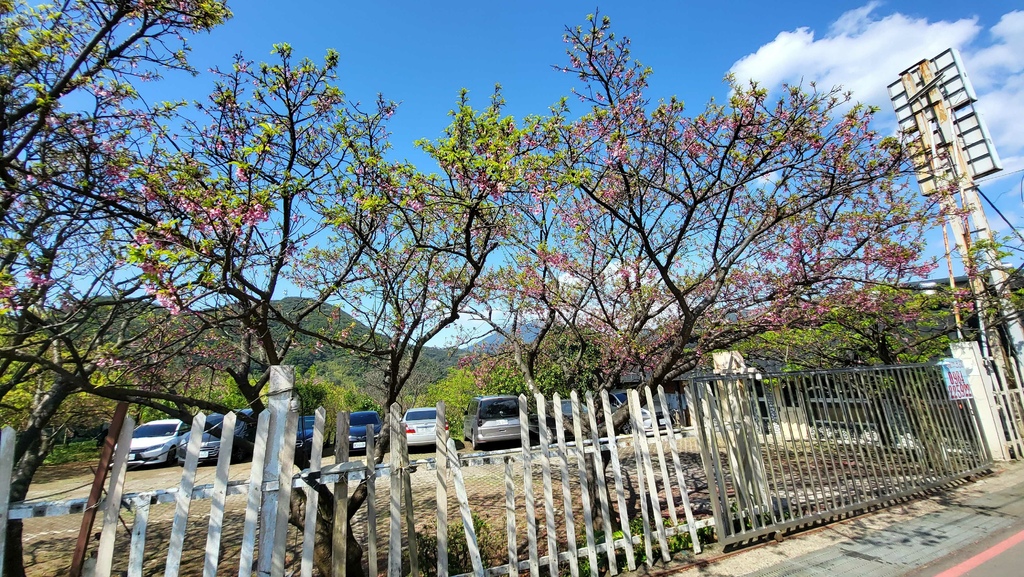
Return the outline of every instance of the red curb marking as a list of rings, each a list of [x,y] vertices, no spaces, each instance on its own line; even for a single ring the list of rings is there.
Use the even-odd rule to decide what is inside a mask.
[[[1021,531],[1003,541],[955,566],[940,573],[934,577],[960,577],[1003,553],[1019,543],[1024,542],[1024,530]]]

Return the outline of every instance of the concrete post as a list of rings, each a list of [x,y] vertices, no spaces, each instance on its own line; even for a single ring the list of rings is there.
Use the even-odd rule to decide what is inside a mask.
[[[966,369],[968,379],[978,412],[978,420],[982,435],[994,460],[1011,460],[1006,446],[1004,433],[999,413],[1000,409],[994,394],[994,377],[990,368],[983,362],[978,343],[970,340],[970,342],[954,342],[950,344],[952,356],[962,361]]]

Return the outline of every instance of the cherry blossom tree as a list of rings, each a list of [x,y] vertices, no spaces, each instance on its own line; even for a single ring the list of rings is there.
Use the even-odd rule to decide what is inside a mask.
[[[113,391],[137,369],[151,368],[153,357],[181,345],[169,337],[147,352],[139,348],[147,336],[138,323],[140,317],[153,313],[136,275],[121,271],[117,253],[132,228],[108,219],[131,193],[125,182],[139,135],[148,132],[151,124],[170,113],[172,106],[146,107],[138,98],[137,85],[169,70],[188,71],[186,35],[207,31],[231,16],[222,1],[68,1],[33,7],[20,0],[0,3],[0,233],[0,402],[29,391],[32,399],[22,408],[28,413],[15,447],[16,466],[10,494],[13,500],[24,499],[33,475],[50,448],[45,429],[61,405],[77,392]],[[4,574],[23,575],[20,520],[9,523]],[[110,372],[114,365],[131,360],[119,371]]]
[[[195,115],[164,126],[150,157],[134,177],[145,202],[146,218],[137,226],[129,260],[138,265],[157,300],[171,313],[193,317],[215,329],[235,352],[235,360],[226,369],[237,387],[257,412],[263,408],[260,395],[269,378],[269,366],[280,364],[297,340],[304,318],[325,314],[323,305],[336,287],[349,281],[363,245],[341,235],[335,240],[350,250],[333,262],[333,269],[320,271],[323,283],[315,286],[304,281],[303,260],[327,245],[333,206],[349,202],[350,190],[363,179],[356,173],[360,163],[378,163],[387,144],[383,121],[394,111],[394,104],[379,100],[368,113],[349,103],[333,83],[339,55],[330,50],[321,66],[307,59],[295,61],[290,46],[281,43],[274,48],[280,62],[257,65],[239,56],[228,70],[214,70],[217,85],[207,101],[195,103]],[[330,324],[316,336],[326,342],[345,342],[346,327]],[[282,301],[292,283],[299,283],[307,298],[298,307]],[[377,227],[372,219],[359,226]]]
[[[616,40],[607,18],[590,17],[587,26],[568,30],[569,64],[561,70],[577,75],[583,85],[575,94],[590,110],[573,120],[563,111],[559,140],[548,154],[559,161],[558,183],[569,189],[579,222],[596,236],[588,245],[610,243],[623,248],[609,259],[613,266],[599,266],[580,274],[593,291],[574,318],[607,337],[603,342],[611,359],[630,359],[652,384],[662,383],[695,368],[711,351],[726,348],[752,335],[792,325],[819,322],[832,309],[855,298],[869,286],[889,284],[927,273],[934,265],[921,259],[923,229],[938,214],[935,205],[919,202],[905,184],[903,149],[895,139],[879,137],[870,127],[873,111],[836,89],[785,87],[774,101],[761,86],[732,84],[727,104],[710,103],[702,113],[688,117],[676,98],[653,102],[645,95],[650,70],[631,59],[628,40]],[[573,253],[555,255],[572,261]]]
[[[330,50],[322,65],[292,58],[291,47],[275,45],[278,63],[257,65],[238,57],[230,69],[215,71],[219,79],[209,101],[195,105],[200,118],[164,126],[150,155],[132,177],[145,202],[129,255],[158,301],[172,314],[193,318],[221,333],[235,348],[237,359],[228,370],[239,390],[257,411],[271,365],[280,364],[298,338],[312,338],[322,346],[347,350],[368,362],[368,374],[380,374],[378,400],[386,407],[397,400],[414,373],[425,346],[459,318],[459,312],[509,226],[504,219],[504,198],[518,186],[517,159],[529,152],[513,120],[503,117],[500,92],[486,110],[474,111],[463,93],[449,129],[441,140],[419,144],[438,164],[443,174],[425,174],[407,162],[390,160],[386,123],[396,104],[380,99],[368,108],[349,102],[334,84],[338,55]],[[303,319],[324,312],[326,303],[346,313],[312,327]],[[300,291],[306,305],[298,308],[280,304],[288,289]],[[322,511],[318,531],[329,534],[332,511]],[[358,490],[349,505],[352,514],[363,504]],[[387,448],[382,442],[377,457],[381,459]],[[359,331],[352,318],[370,329]]]

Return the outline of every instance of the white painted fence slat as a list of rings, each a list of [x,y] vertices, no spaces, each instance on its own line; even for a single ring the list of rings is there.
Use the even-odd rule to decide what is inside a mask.
[[[595,465],[595,477],[602,517],[606,545],[608,553],[609,570],[612,575],[618,575],[617,559],[614,544],[614,534],[612,526],[605,475],[604,460],[602,456],[599,437],[600,433],[597,422],[593,393],[588,391],[585,396],[591,436],[591,443],[594,448],[593,457]],[[614,436],[610,436],[610,444],[615,444]],[[592,567],[596,567],[596,563],[592,563]]]
[[[286,417],[284,438],[280,440],[280,451],[278,461],[280,465],[278,480],[279,484],[277,492],[277,505],[274,534],[273,551],[271,558],[271,577],[284,577],[287,541],[288,521],[290,510],[290,500],[292,488],[293,468],[297,431],[297,424],[298,416],[297,411],[289,409]]]
[[[265,482],[276,482],[282,467],[279,460],[281,443],[294,443],[294,439],[285,439],[286,416],[289,412],[294,390],[294,366],[271,366],[267,405],[271,418],[263,476]],[[257,564],[257,570],[262,577],[272,572],[272,557],[277,541],[275,535],[279,493],[272,490],[264,490],[261,495],[259,534],[259,546]]]
[[[636,571],[636,562],[625,498],[621,465],[618,456],[618,448],[617,443],[609,441],[609,457],[611,462],[616,492],[620,529],[624,536],[627,567],[630,571]],[[613,422],[609,396],[607,390],[601,390],[601,397],[605,418],[606,432],[609,440],[613,441],[616,437]]]
[[[463,526],[474,574],[477,577],[483,577],[484,571],[470,508],[465,484],[457,455],[457,451],[453,440],[449,439],[448,444],[449,457],[452,464],[451,468],[456,492],[456,496],[459,503]]]
[[[641,413],[637,407],[634,411],[633,391],[628,391],[626,404],[631,418],[631,429],[634,447],[634,461],[636,465],[636,476],[643,527],[643,542],[645,549],[646,564],[651,567],[654,561],[653,554],[651,523],[648,504],[649,498],[646,489],[646,482],[642,454],[643,448],[646,444],[645,431]]]
[[[447,481],[447,443],[449,436],[447,428],[446,406],[443,400],[436,404],[435,436],[436,466],[436,501],[437,511],[436,515],[437,561],[437,577],[448,577],[448,551],[447,532],[448,522],[447,518],[448,504]]]
[[[317,516],[319,494],[313,486],[305,487],[306,503],[304,523],[302,555],[300,565],[300,577],[312,577]],[[324,433],[326,414],[324,407],[318,407],[314,414],[314,423],[309,468],[309,476],[315,479],[314,484],[320,485],[319,473],[321,469],[321,465],[324,441]]]
[[[184,468],[182,474],[179,491],[176,496],[176,509],[172,525],[167,557],[165,565],[165,577],[176,577],[180,572],[180,562],[195,478],[202,438],[205,430],[206,417],[202,412],[194,417],[190,431]]]
[[[678,517],[676,509],[675,498],[672,489],[672,483],[670,479],[667,464],[667,460],[664,449],[663,443],[665,439],[662,434],[658,415],[650,387],[644,387],[643,389],[647,406],[651,415],[655,444],[658,456],[658,460],[662,483],[665,489],[666,504],[673,527],[678,525]],[[671,424],[669,421],[669,416],[667,412],[663,412],[663,416],[668,424],[667,428],[671,429]]]
[[[559,467],[562,484],[564,515],[569,558],[569,565],[571,577],[579,577],[575,521],[573,513],[574,509],[571,496],[568,452],[565,438],[564,415],[562,408],[562,400],[559,394],[555,393],[553,397],[553,408],[556,426],[557,454],[560,462]]]
[[[513,476],[513,467],[511,458],[506,458],[504,479],[505,483],[506,509],[506,524],[507,550],[509,562],[508,569],[510,577],[518,574],[518,560],[516,522],[515,500]],[[441,534],[439,531],[438,535],[440,539]]]
[[[701,553],[701,548],[692,509],[688,496],[688,491],[680,457],[677,439],[670,416],[669,406],[667,402],[664,386],[658,385],[658,395],[662,408],[663,413],[669,420],[669,426],[667,432],[671,454],[688,529],[691,536],[693,550],[695,554]]]
[[[401,549],[401,493],[402,489],[401,476],[397,472],[401,464],[397,449],[399,441],[399,434],[404,435],[404,431],[400,429],[398,409],[398,405],[391,405],[388,420],[390,439],[390,490],[389,494],[390,510],[388,565],[388,576],[402,576]]]
[[[403,488],[403,501],[406,519],[407,545],[410,562],[410,577],[420,577],[417,538],[415,530],[415,519],[414,502],[411,481],[411,472],[409,468],[409,459],[407,437],[404,425],[400,422],[401,433],[399,437],[399,454],[401,462],[400,476]]]
[[[14,453],[16,434],[12,427],[6,426],[0,432],[0,536],[6,536],[9,511],[10,492],[14,462]],[[5,544],[6,539],[0,538],[0,574],[2,574],[4,564]]]
[[[628,394],[629,399],[632,404],[631,408],[635,417],[637,425],[636,429],[638,436],[638,450],[642,459],[644,475],[638,475],[638,479],[643,479],[646,475],[651,507],[651,516],[653,517],[656,536],[661,549],[661,556],[664,562],[670,561],[667,539],[658,491],[656,478],[654,472],[649,446],[643,424],[638,391],[630,390]],[[653,426],[657,435],[657,422]],[[649,558],[648,563],[653,563],[653,559]],[[656,419],[656,415],[652,415],[652,419]],[[643,487],[639,493],[643,494]]]
[[[100,542],[97,551],[95,571],[94,576],[99,577],[109,577],[112,569],[113,553],[127,466],[127,459],[136,422],[128,415],[124,421],[115,449],[106,498],[103,505],[104,513]]]
[[[553,501],[553,493],[550,463],[550,439],[547,425],[545,401],[544,397],[538,393],[534,396],[537,404],[539,438],[541,450],[541,463],[544,505],[546,524],[546,533],[548,549],[547,555],[550,575],[558,575],[558,551],[556,533],[556,524]]]
[[[367,488],[367,532],[369,577],[378,575],[377,521],[376,500],[376,491],[375,432],[371,426],[367,432],[365,441]]]
[[[257,429],[251,466],[245,518],[239,568],[239,577],[251,577],[255,551],[258,522],[260,517],[260,506],[262,499],[262,488],[270,420],[270,411],[262,411],[258,417],[257,422]]]
[[[347,546],[349,522],[348,517],[348,501],[349,497],[348,474],[340,476],[334,485],[334,512],[332,538],[332,572],[334,577],[344,577],[347,572]],[[337,414],[336,421],[335,463],[347,463],[349,458],[350,412],[342,411]],[[366,437],[371,436],[372,424],[366,431]]]
[[[519,398],[519,416],[521,431],[521,442],[523,462],[524,484],[524,490],[528,543],[529,567],[531,577],[539,577],[538,541],[535,498],[533,486],[533,473],[529,425],[527,397],[521,394]]]
[[[145,547],[146,534],[150,505],[149,499],[138,499],[135,504],[135,514],[132,529],[128,567],[128,577],[141,577],[143,568]]]
[[[573,390],[570,394],[570,400],[572,413],[573,433],[576,444],[575,452],[577,459],[577,463],[584,517],[584,526],[589,563],[592,577],[597,577],[598,573],[594,526],[589,489],[590,485],[588,479],[586,466],[587,462],[584,450],[584,438],[582,430],[582,416],[578,394]],[[601,476],[604,471],[597,471],[595,476]],[[599,447],[595,444],[595,449],[599,452]],[[563,482],[568,488],[568,481]]]
[[[204,563],[204,577],[215,577],[219,561],[227,485],[232,454],[236,420],[237,416],[233,411],[225,415],[221,427],[221,439],[211,506]]]

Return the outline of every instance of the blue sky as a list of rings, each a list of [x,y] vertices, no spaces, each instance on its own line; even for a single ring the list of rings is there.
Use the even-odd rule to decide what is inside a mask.
[[[249,0],[232,2],[235,18],[211,34],[193,39],[193,62],[200,70],[228,63],[235,52],[256,60],[267,59],[273,42],[289,42],[298,55],[319,59],[329,47],[341,53],[339,84],[351,99],[370,103],[378,92],[402,104],[391,123],[396,156],[416,159],[413,140],[437,137],[446,125],[459,89],[468,88],[475,105],[484,106],[496,82],[502,84],[511,115],[540,113],[572,88],[575,79],[550,68],[564,62],[563,27],[580,24],[596,8],[611,18],[616,33],[631,37],[634,57],[655,69],[649,93],[654,99],[676,95],[696,114],[710,98],[727,94],[722,79],[730,70],[742,78],[753,76],[770,86],[813,79],[824,85],[841,84],[854,90],[854,97],[882,107],[879,130],[891,131],[896,124],[885,91],[900,71],[951,46],[960,49],[1005,168],[1000,178],[988,179],[983,188],[1015,226],[1024,224],[1021,193],[1024,145],[1024,12],[1018,1],[950,2],[943,0],[796,2],[681,1],[573,2],[488,0],[427,2],[406,0],[379,2]],[[175,75],[159,85],[158,97],[201,98],[210,87],[209,77],[194,79]],[[1007,230],[993,211],[989,216],[994,228]],[[937,252],[942,254],[941,237],[936,232]]]

